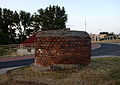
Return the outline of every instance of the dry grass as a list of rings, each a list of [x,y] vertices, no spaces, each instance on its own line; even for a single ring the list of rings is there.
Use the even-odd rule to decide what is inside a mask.
[[[5,74],[0,74],[0,85],[10,85],[9,82],[10,82],[10,78]]]
[[[51,70],[42,72],[32,70],[32,68],[30,67],[25,67],[17,69],[14,70],[10,72],[9,76],[18,81],[25,81],[30,82],[34,82],[37,84],[19,84],[21,85],[42,85],[37,83],[44,83],[50,85],[120,85],[120,58],[118,57],[111,57],[109,58],[96,58],[92,59],[92,61],[90,65],[80,69],[79,70],[75,69],[70,70],[66,70],[58,71],[60,70],[52,71]],[[13,82],[11,83],[10,79],[6,74],[2,74],[1,76],[0,74],[0,85],[2,85],[19,85],[15,83],[13,84]]]

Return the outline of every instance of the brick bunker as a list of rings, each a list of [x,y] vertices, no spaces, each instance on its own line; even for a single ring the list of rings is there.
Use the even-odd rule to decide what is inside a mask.
[[[43,31],[37,32],[39,33],[35,36],[37,37],[35,49],[35,65],[39,66],[40,67],[46,67],[44,68],[54,66],[56,65],[57,66],[69,65],[67,66],[72,65],[88,65],[90,63],[91,51],[91,41],[90,37],[88,33],[83,31],[70,31],[54,30],[51,30],[47,31]]]

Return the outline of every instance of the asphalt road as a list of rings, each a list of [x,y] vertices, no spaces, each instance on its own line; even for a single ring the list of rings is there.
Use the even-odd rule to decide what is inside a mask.
[[[92,51],[92,56],[96,57],[105,56],[120,56],[120,45],[112,44],[101,44],[101,48],[100,48],[93,50]],[[32,58],[30,59],[18,60],[14,61],[0,62],[0,69],[5,68],[13,67],[22,66],[30,65],[30,64],[34,63],[34,59]]]
[[[30,59],[18,60],[13,61],[1,62],[0,63],[0,69],[5,68],[15,67],[20,66],[24,66],[31,65],[34,61],[34,59],[32,58]]]
[[[96,49],[92,51],[92,56],[97,56],[95,57],[104,56],[120,56],[120,45],[116,44],[101,44],[101,48]]]

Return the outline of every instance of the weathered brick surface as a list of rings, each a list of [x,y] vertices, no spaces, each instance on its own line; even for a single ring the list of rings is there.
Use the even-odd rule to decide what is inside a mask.
[[[90,63],[91,49],[91,41],[89,36],[86,32],[80,31],[41,31],[43,32],[39,32],[36,37],[37,37],[37,39],[35,49],[35,63],[38,65],[43,66],[43,67],[52,65],[57,64],[81,64],[86,65]]]

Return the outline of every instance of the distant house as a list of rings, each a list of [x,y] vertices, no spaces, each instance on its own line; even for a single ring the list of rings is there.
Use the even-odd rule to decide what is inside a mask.
[[[34,34],[21,43],[17,51],[18,54],[23,55],[32,55],[36,52],[35,51],[34,47],[36,39],[36,34]]]
[[[25,45],[30,44],[34,44],[36,39],[36,34],[34,34],[31,36],[21,43],[21,44]]]
[[[120,39],[120,34],[117,34],[109,36],[110,35],[104,34],[94,34],[90,33],[91,41],[94,42],[102,40],[109,40]]]
[[[120,34],[115,34],[117,35],[107,36],[103,39],[105,40],[109,40],[120,39]]]
[[[100,40],[99,35],[100,34],[94,34],[90,33],[91,41],[94,42],[99,41]]]
[[[102,39],[103,39],[108,35],[106,34],[99,34],[99,38]]]
[[[120,39],[120,34],[118,34],[118,38]]]

